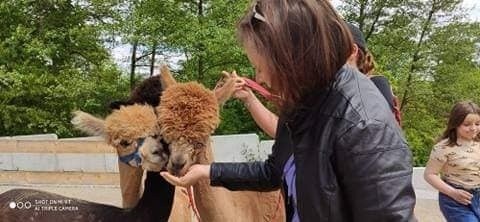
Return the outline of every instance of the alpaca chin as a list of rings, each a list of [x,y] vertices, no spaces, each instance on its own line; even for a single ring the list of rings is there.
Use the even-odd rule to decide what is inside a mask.
[[[155,163],[144,160],[142,162],[142,167],[143,169],[148,171],[159,172],[165,169],[165,162],[163,161],[159,163]]]

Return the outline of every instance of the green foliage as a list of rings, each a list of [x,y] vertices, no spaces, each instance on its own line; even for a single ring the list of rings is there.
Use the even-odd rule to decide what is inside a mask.
[[[387,0],[359,1],[347,0],[342,8],[347,20],[352,21],[360,26],[368,38],[369,48],[374,55],[377,63],[377,72],[383,73],[390,78],[395,94],[400,98],[404,117],[403,126],[406,136],[414,155],[414,165],[419,166],[424,165],[427,160],[431,148],[446,125],[446,119],[450,110],[454,103],[464,100],[472,100],[478,103],[479,87],[479,45],[480,28],[479,23],[472,23],[464,19],[467,11],[460,7],[461,0],[439,0],[425,1],[411,0],[405,1]]]
[[[79,135],[73,132],[70,124],[71,112],[79,109],[96,114],[105,115],[107,110],[105,105],[114,99],[124,97],[121,92],[127,92],[126,83],[116,76],[118,72],[113,68],[106,68],[92,71],[93,76],[82,76],[82,74],[71,70],[66,71],[60,75],[54,76],[48,73],[39,73],[41,72],[23,74],[16,72],[2,72],[0,78],[2,83],[0,98],[0,135],[15,135],[45,133],[56,133],[61,137]]]
[[[182,81],[197,80],[212,89],[224,70],[235,70],[242,75],[252,75],[253,71],[243,51],[236,40],[235,25],[249,4],[249,0],[201,0],[197,1],[171,0],[158,1],[154,0],[115,1],[111,0],[62,1],[6,0],[0,2],[0,121],[0,135],[8,135],[38,133],[56,133],[63,137],[78,135],[71,128],[69,122],[71,110],[80,109],[99,115],[106,115],[106,104],[127,94],[129,83],[110,60],[105,45],[113,43],[120,37],[122,43],[136,44],[142,58],[138,60],[148,64],[152,53],[167,57],[173,54],[181,54],[184,60],[178,62],[176,77]],[[339,10],[345,19],[358,25],[367,37],[370,51],[375,55],[377,73],[386,75],[390,80],[392,87],[402,104],[404,131],[414,155],[414,164],[421,167],[426,161],[431,148],[444,128],[448,112],[454,103],[461,100],[472,100],[480,104],[480,24],[464,20],[466,11],[460,7],[461,0],[373,0],[369,1],[345,0]],[[231,100],[222,107],[222,123],[215,133],[224,134],[257,132],[263,138],[268,138],[258,128],[240,101]],[[133,80],[142,78],[134,75]]]
[[[236,23],[248,4],[247,0],[237,1],[212,0],[194,1],[160,1],[149,0],[145,1],[135,1],[129,6],[130,10],[126,15],[120,29],[124,30],[124,40],[131,42],[137,41],[137,43],[145,47],[147,51],[151,50],[151,45],[157,45],[157,53],[165,55],[171,52],[181,52],[187,59],[180,62],[182,68],[176,73],[176,78],[182,81],[190,81],[195,80],[205,84],[208,88],[213,88],[220,77],[223,70],[231,71],[236,70],[243,75],[253,72],[245,55],[237,43],[235,29]],[[248,112],[239,101],[230,101],[222,109],[222,122],[216,132],[218,134],[248,133],[256,132],[265,137],[256,126]]]
[[[256,125],[254,121],[250,115],[248,115],[248,111],[242,103],[238,100],[233,100],[228,102],[222,107],[221,114],[221,121],[220,125],[216,131],[215,134],[221,135],[228,134],[256,133],[260,136],[260,139],[269,139],[268,135],[267,135]]]
[[[125,83],[120,76],[119,72],[108,57],[108,52],[103,45],[100,35],[101,30],[96,26],[92,16],[93,11],[86,5],[69,1],[58,1],[10,0],[0,2],[0,14],[4,19],[0,23],[0,92],[0,136],[9,135],[44,133],[55,133],[62,137],[78,135],[72,130],[70,123],[71,112],[80,109],[97,114],[105,114],[106,110],[105,105],[113,99],[123,97],[126,91]],[[101,15],[95,14],[95,18],[101,19]]]

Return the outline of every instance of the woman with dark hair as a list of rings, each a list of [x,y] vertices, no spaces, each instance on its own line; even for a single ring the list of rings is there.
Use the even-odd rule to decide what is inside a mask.
[[[411,181],[412,172],[411,153],[385,102],[380,102],[382,96],[366,76],[345,65],[354,48],[352,37],[346,25],[328,1],[308,0],[289,1],[279,0],[260,0],[255,3],[241,20],[238,27],[238,35],[250,61],[256,70],[256,81],[265,84],[276,97],[275,102],[280,112],[272,154],[264,162],[224,163],[213,163],[209,165],[193,165],[185,176],[178,178],[165,172],[161,174],[175,185],[187,186],[209,178],[212,186],[222,186],[232,190],[246,190],[267,191],[283,188],[286,196],[285,201],[289,221],[414,221],[413,212],[415,197]]]
[[[440,210],[448,222],[463,222],[480,221],[480,177],[479,173],[480,149],[480,144],[478,140],[478,135],[480,131],[480,109],[474,102],[459,102],[452,108],[446,129],[436,145],[432,149],[429,160],[424,171],[424,177],[426,181],[439,191],[439,200]]]

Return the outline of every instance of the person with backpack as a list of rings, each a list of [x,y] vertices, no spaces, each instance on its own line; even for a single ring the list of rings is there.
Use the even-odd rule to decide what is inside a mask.
[[[368,52],[367,44],[363,34],[359,28],[352,24],[348,22],[349,29],[352,34],[355,43],[354,47],[354,51],[347,62],[351,66],[356,67],[359,71],[367,76],[375,85],[379,90],[385,99],[389,106],[399,126],[401,127],[401,115],[398,98],[395,96],[387,78],[382,75],[373,75],[375,67],[375,64],[373,56],[369,50]]]

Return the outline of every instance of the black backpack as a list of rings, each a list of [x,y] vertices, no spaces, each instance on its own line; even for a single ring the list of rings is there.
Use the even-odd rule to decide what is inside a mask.
[[[379,75],[373,75],[369,77],[371,80],[376,86],[385,98],[389,105],[396,120],[400,127],[402,126],[402,115],[400,109],[400,104],[398,99],[399,98],[394,95],[388,80],[385,76]]]

